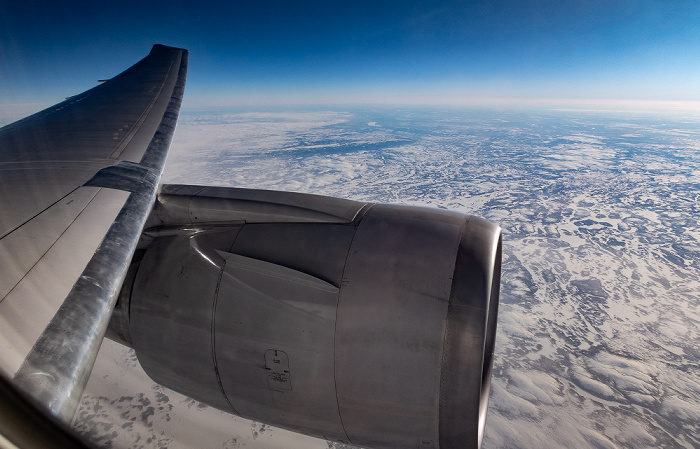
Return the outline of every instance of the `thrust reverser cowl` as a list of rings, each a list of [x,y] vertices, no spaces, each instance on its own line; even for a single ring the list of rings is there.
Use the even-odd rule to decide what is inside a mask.
[[[501,235],[499,227],[479,218],[441,210],[404,206],[368,204],[312,195],[233,189],[166,186],[145,234],[153,240],[136,270],[120,310],[129,310],[128,328],[112,329],[129,338],[145,371],[157,382],[213,406],[238,415],[326,439],[373,448],[458,448],[481,446],[489,394],[500,281]]]

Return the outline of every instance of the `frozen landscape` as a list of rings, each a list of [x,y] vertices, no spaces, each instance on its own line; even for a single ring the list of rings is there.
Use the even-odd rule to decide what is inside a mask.
[[[700,331],[700,115],[677,112],[637,112],[623,111],[380,108],[312,111],[184,111],[181,115],[163,181],[170,183],[207,184],[304,192],[368,201],[421,205],[450,209],[487,218],[504,228],[504,261],[493,382],[484,448],[651,448],[662,447],[687,448],[700,447]],[[132,351],[106,341],[73,426],[102,446],[123,447],[304,448],[338,446],[228,415],[151,383],[141,370]]]

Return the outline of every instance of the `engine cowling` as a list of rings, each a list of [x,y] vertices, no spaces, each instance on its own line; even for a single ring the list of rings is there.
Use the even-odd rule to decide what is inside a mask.
[[[111,336],[133,346],[144,370],[156,382],[229,413],[326,439],[374,448],[459,448],[480,446],[483,437],[493,357],[500,279],[501,229],[484,219],[437,209],[363,203],[312,195],[238,189],[165,186],[144,235],[146,250],[128,275],[111,327]]]

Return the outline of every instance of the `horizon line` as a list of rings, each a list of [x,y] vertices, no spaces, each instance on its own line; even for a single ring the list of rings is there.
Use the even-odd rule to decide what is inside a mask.
[[[302,102],[298,97],[276,98],[247,97],[236,99],[230,98],[217,101],[207,101],[200,97],[188,100],[186,95],[182,107],[183,111],[192,110],[234,108],[269,108],[282,107],[286,108],[331,107],[335,109],[345,107],[444,107],[529,108],[539,109],[546,108],[554,110],[571,111],[642,112],[700,112],[700,101],[685,100],[604,99],[558,98],[492,97],[455,97],[449,98],[437,97],[385,98],[349,98],[308,99]],[[21,119],[52,106],[52,103],[31,101],[24,103],[0,103],[0,127]]]

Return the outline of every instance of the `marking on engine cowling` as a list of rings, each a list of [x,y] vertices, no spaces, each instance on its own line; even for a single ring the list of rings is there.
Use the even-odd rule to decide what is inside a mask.
[[[283,351],[272,349],[270,349],[265,352],[265,367],[267,374],[268,386],[271,390],[282,391],[288,391],[292,389],[291,384],[288,355]]]

